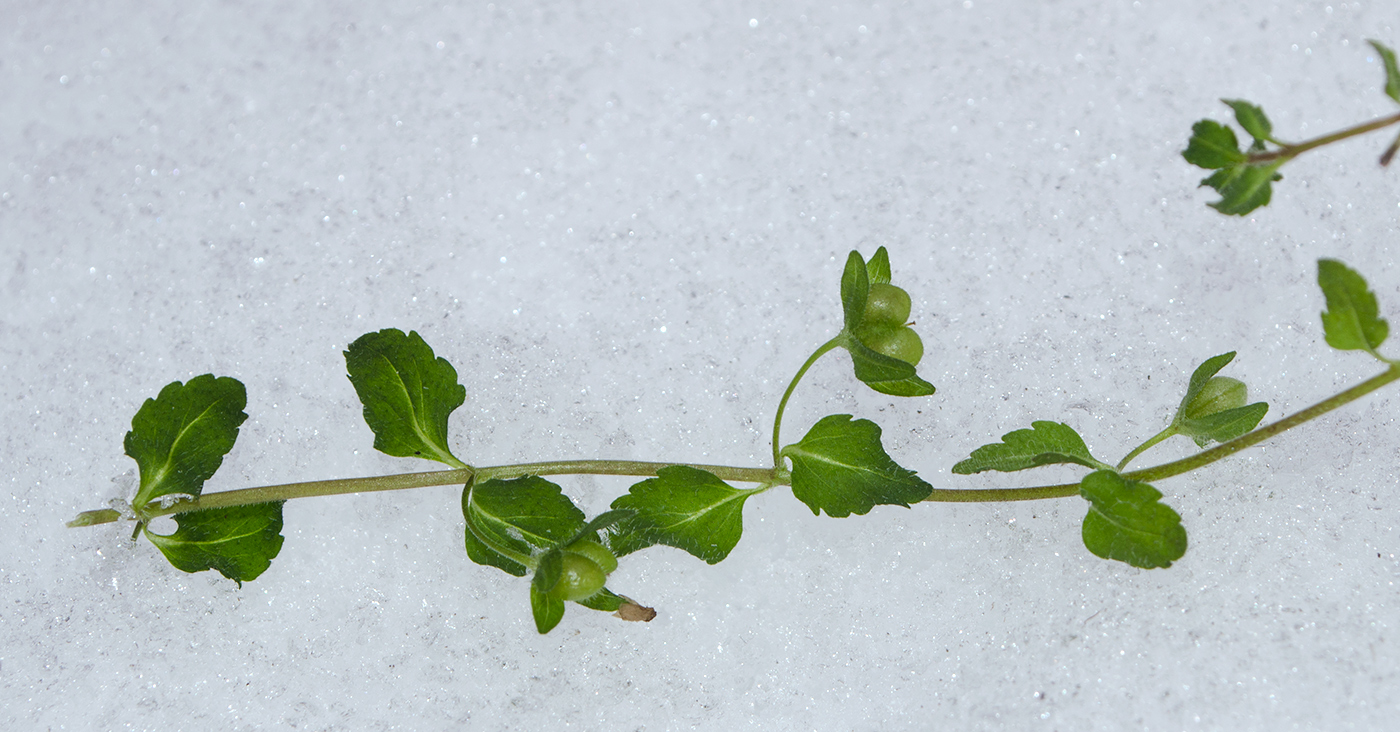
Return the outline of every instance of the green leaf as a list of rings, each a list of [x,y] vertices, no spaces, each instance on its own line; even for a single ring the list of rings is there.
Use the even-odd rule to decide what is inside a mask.
[[[866,264],[859,252],[852,250],[848,256],[848,260],[841,281],[841,297],[843,308],[845,330],[852,332],[859,326],[863,319],[870,286],[869,275]]]
[[[539,634],[546,634],[560,623],[565,613],[565,605],[564,601],[549,596],[547,592],[542,592],[532,583],[530,590],[530,599],[533,617]]]
[[[1327,344],[1339,350],[1364,350],[1381,359],[1376,350],[1388,336],[1388,322],[1379,316],[1377,299],[1362,276],[1339,261],[1321,258],[1318,263],[1318,282],[1324,294],[1328,310],[1321,314]]]
[[[1216,413],[1196,419],[1183,419],[1178,426],[1178,431],[1182,434],[1192,437],[1199,447],[1205,447],[1210,441],[1225,442],[1245,434],[1254,429],[1268,412],[1268,403],[1258,402],[1252,404]]]
[[[1266,141],[1272,141],[1272,126],[1262,108],[1249,102],[1241,100],[1221,100],[1234,110],[1237,121],[1245,131],[1251,135],[1257,148],[1262,150]]]
[[[1187,536],[1179,515],[1172,508],[1158,501],[1163,495],[1149,484],[1127,479],[1112,470],[1098,470],[1085,477],[1080,486],[1080,493],[1091,505],[1083,523],[1082,536],[1086,548],[1099,557],[1121,561],[1140,568],[1165,568],[1184,555],[1187,547]]]
[[[562,491],[558,485],[537,476],[528,476],[510,480],[491,479],[464,489],[462,502],[463,512],[467,524],[466,547],[469,557],[478,564],[497,567],[515,576],[524,576],[535,562],[534,555],[556,548],[563,542],[578,535],[585,524],[584,515]]]
[[[877,392],[893,396],[908,397],[927,396],[935,393],[936,389],[932,384],[918,377],[915,365],[878,353],[862,344],[855,336],[848,333],[841,344],[851,354],[856,378]]]
[[[1194,165],[1208,169],[1216,169],[1230,167],[1245,161],[1248,157],[1240,149],[1235,134],[1230,128],[1212,120],[1204,119],[1194,124],[1188,146],[1182,153],[1185,160]]]
[[[178,527],[175,533],[168,535],[157,534],[146,528],[144,533],[176,568],[191,573],[212,569],[240,584],[253,580],[267,569],[282,547],[282,501],[277,502],[195,511],[173,515]]]
[[[1257,208],[1267,205],[1271,199],[1271,183],[1283,177],[1275,171],[1282,165],[1283,160],[1265,165],[1236,165],[1219,170],[1203,180],[1200,185],[1215,188],[1223,199],[1207,204],[1224,214],[1244,216]]]
[[[147,399],[132,420],[132,429],[125,435],[125,452],[139,464],[140,485],[132,504],[138,511],[160,496],[199,496],[206,480],[214,474],[235,442],[241,425],[246,419],[246,393],[243,385],[236,379],[205,374],[190,379],[188,383],[173,382],[164,387],[155,399]]]
[[[523,577],[529,573],[529,569],[525,564],[513,560],[506,557],[485,544],[475,535],[468,524],[465,534],[465,549],[469,559],[475,563],[485,566],[494,566],[516,577]]]
[[[1108,466],[1093,458],[1081,437],[1068,425],[1050,421],[1033,421],[1031,429],[1021,429],[1003,435],[1002,442],[985,445],[974,450],[968,458],[956,464],[951,471],[957,474],[971,474],[988,471],[1012,472],[1045,465],[1068,463],[1077,464],[1096,469]]]
[[[1395,101],[1400,102],[1400,67],[1397,67],[1397,58],[1393,50],[1375,40],[1367,40],[1380,56],[1384,65],[1386,76],[1384,91],[1386,95]]]
[[[881,245],[866,266],[869,285],[890,283],[892,273],[887,250]]]
[[[932,492],[931,486],[891,460],[880,443],[881,429],[874,423],[864,419],[851,421],[851,415],[831,415],[820,420],[800,442],[784,447],[779,454],[792,460],[791,483],[793,494],[816,514],[825,511],[830,517],[845,517],[854,514],[865,515],[875,505],[907,505],[922,500]]]
[[[436,358],[433,351],[416,332],[404,333],[395,328],[362,335],[344,353],[349,377],[363,405],[364,419],[375,434],[374,449],[396,457],[419,457],[435,460],[457,468],[468,467],[451,453],[447,445],[448,416],[465,401],[465,388],[457,383],[457,372],[445,359]]]
[[[742,510],[746,499],[759,491],[735,489],[709,472],[686,466],[670,466],[658,470],[658,476],[633,485],[627,494],[612,501],[613,509],[631,509],[635,514],[614,526],[608,538],[609,547],[620,556],[657,544],[675,547],[713,565],[726,558],[742,536]]]

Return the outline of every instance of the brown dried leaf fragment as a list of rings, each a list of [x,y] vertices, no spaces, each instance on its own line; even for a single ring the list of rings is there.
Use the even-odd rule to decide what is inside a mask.
[[[623,604],[615,614],[615,616],[627,621],[634,621],[649,622],[655,618],[657,614],[653,608],[646,607],[630,602]]]

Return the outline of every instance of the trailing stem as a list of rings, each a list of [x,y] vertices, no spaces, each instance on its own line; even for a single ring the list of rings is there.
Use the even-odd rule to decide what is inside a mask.
[[[1186,458],[1139,470],[1125,472],[1123,477],[1144,482],[1158,480],[1183,474],[1231,456],[1358,399],[1400,379],[1400,365],[1392,365],[1386,371],[1357,385],[1291,415],[1241,436]],[[987,502],[1036,500],[1067,497],[1079,495],[1081,483],[1073,483],[1017,488],[995,489],[935,489],[924,502]]]

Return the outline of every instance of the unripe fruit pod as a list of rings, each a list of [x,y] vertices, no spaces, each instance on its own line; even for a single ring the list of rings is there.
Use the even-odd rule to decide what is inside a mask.
[[[578,554],[564,553],[561,558],[561,570],[558,582],[550,591],[549,595],[557,600],[572,601],[586,599],[598,593],[605,586],[606,574],[598,564],[587,557]]]
[[[924,349],[921,339],[916,332],[905,326],[873,326],[862,325],[856,329],[856,337],[868,348],[876,352],[916,366],[922,358]]]
[[[1237,379],[1217,376],[1210,379],[1185,408],[1184,415],[1186,419],[1197,419],[1244,406],[1248,398],[1246,385]]]
[[[907,292],[901,288],[885,283],[877,283],[870,286],[863,318],[862,325],[879,326],[902,326],[907,322],[911,311],[911,299]]]
[[[570,601],[587,599],[603,589],[608,575],[617,568],[618,563],[614,554],[596,541],[583,540],[564,548],[561,555],[561,571],[559,580],[549,593],[555,599]]]
[[[575,554],[586,557],[598,565],[605,574],[610,574],[617,569],[618,563],[614,554],[609,550],[596,541],[583,540],[575,543],[563,550],[565,554]]]

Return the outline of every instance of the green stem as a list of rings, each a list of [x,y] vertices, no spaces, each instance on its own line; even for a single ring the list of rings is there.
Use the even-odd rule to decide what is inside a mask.
[[[777,484],[785,484],[788,479],[786,472],[769,469],[698,464],[604,460],[574,460],[515,464],[467,469],[447,470],[374,477],[301,482],[210,493],[191,501],[182,501],[166,508],[149,509],[143,513],[146,519],[200,510],[238,506],[308,497],[408,489],[441,485],[463,485],[475,476],[478,480],[507,479],[531,475],[591,474],[598,475],[655,476],[662,467],[683,465],[707,471],[726,481]],[[120,515],[112,511],[111,515],[88,512],[89,520],[81,525],[94,525],[118,520]]]
[[[1267,152],[1249,154],[1247,164],[1255,164],[1271,162],[1275,160],[1290,160],[1307,151],[1352,137],[1387,127],[1400,122],[1400,114],[1395,114],[1345,129],[1297,144],[1282,144],[1279,150]]]
[[[1175,424],[1173,424],[1146,441],[1127,454],[1115,468],[1121,472],[1132,459],[1159,443],[1177,434]]]
[[[1400,365],[1392,365],[1387,371],[1276,422],[1219,445],[1186,458],[1139,470],[1125,473],[1124,477],[1145,482],[1176,476],[1218,461],[1262,442],[1358,399],[1400,379]],[[1079,483],[1072,483],[1021,488],[961,490],[936,489],[924,500],[928,502],[1005,502],[1068,497],[1079,494]]]
[[[922,500],[926,502],[963,503],[982,503],[1024,501],[1067,497],[1079,494],[1079,483],[1018,488],[994,489],[943,489],[935,488],[930,495]]]
[[[690,467],[710,472],[722,480],[752,483],[785,483],[787,477],[785,472],[764,468],[747,468],[728,466],[669,462],[653,462],[606,460],[572,460],[529,463],[477,468],[478,480],[491,479],[508,479],[531,475],[568,475],[581,474],[655,477],[660,469],[676,465]]]
[[[474,476],[470,468],[362,478],[338,479],[282,484],[242,489],[205,494],[192,501],[182,501],[165,508],[147,509],[143,514],[148,518],[216,508],[223,508],[308,497],[409,489],[439,485],[464,484]]]
[[[662,467],[684,465],[707,471],[726,481],[758,483],[766,487],[789,484],[791,477],[786,470],[680,463],[598,460],[577,460],[528,463],[477,468],[427,472],[387,476],[294,483],[212,493],[165,508],[145,511],[142,520],[199,510],[255,504],[296,498],[392,490],[465,483],[474,477],[506,479],[528,475],[578,474],[655,476]],[[1358,399],[1400,379],[1400,364],[1392,364],[1385,372],[1283,419],[1187,458],[1123,474],[1129,478],[1146,482],[1179,475],[1225,458]],[[925,502],[1006,502],[1067,497],[1079,494],[1079,483],[1001,489],[934,489]],[[88,526],[119,521],[122,514],[109,508],[81,513],[69,526]],[[807,361],[804,372],[817,357],[834,347],[830,342]]]
[[[782,419],[787,404],[797,385],[812,365],[825,354],[841,345],[846,337],[844,329],[841,334],[816,349],[813,353],[795,374],[781,399],[775,415],[772,439],[772,448],[774,469],[779,470],[782,466],[780,451],[781,447],[779,438]]]

